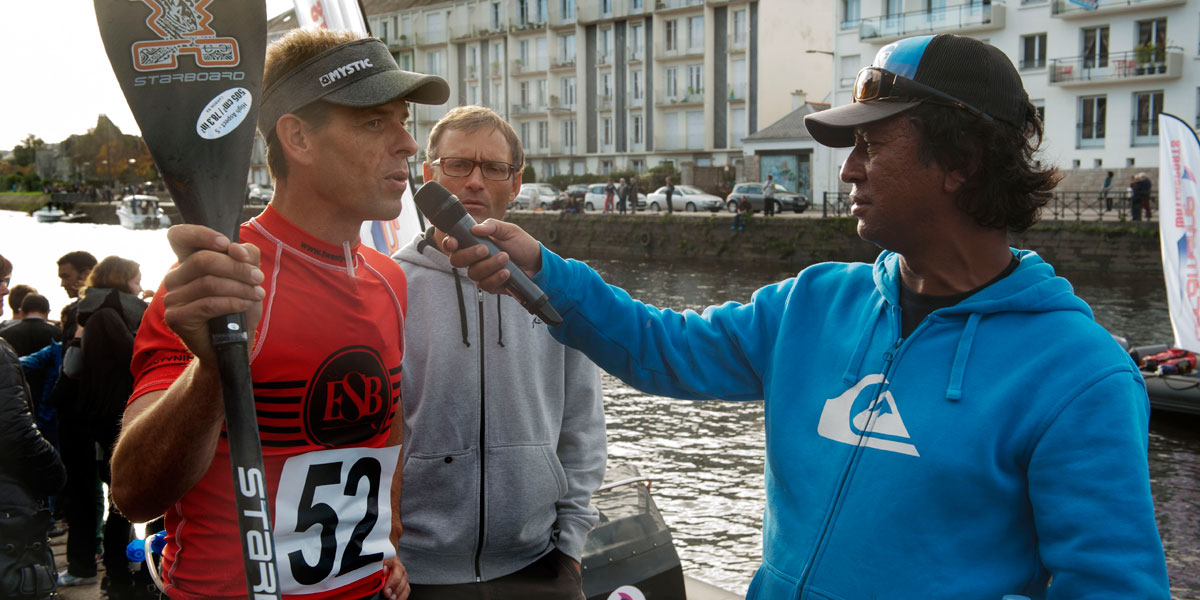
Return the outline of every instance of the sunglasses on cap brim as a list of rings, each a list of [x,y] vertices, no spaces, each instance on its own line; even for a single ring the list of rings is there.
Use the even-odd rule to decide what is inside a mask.
[[[918,101],[931,100],[955,106],[986,120],[993,120],[990,115],[950,95],[910,79],[903,77],[879,67],[866,67],[859,72],[855,80],[853,102],[878,101]]]

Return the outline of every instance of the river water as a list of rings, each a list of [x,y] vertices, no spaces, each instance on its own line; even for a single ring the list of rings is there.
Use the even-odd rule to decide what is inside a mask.
[[[761,558],[764,438],[762,402],[694,402],[654,397],[635,390],[606,374],[604,380],[610,461],[632,464],[653,481],[652,493],[672,530],[686,573],[743,595]],[[1174,599],[1200,599],[1200,419],[1154,414],[1150,430],[1150,469],[1159,530],[1163,538]],[[116,226],[72,224],[39,224],[19,213],[0,211],[0,253],[14,263],[13,284],[28,283],[49,298],[54,314],[68,301],[57,282],[55,260],[67,251],[84,249],[101,258],[113,253],[141,262],[144,287],[155,286],[173,261],[164,232],[131,232]],[[608,260],[590,261],[610,282],[630,290],[633,296],[658,306],[697,310],[726,300],[747,301],[754,289],[795,274],[789,270],[725,265],[634,263]],[[1101,325],[1128,337],[1136,345],[1171,341],[1163,284],[1159,273],[1130,277],[1067,273],[1079,295],[1091,304]]]

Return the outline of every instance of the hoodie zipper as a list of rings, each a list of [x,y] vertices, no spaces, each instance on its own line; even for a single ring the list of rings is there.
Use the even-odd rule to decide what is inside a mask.
[[[481,569],[481,559],[486,529],[485,512],[485,491],[486,487],[485,468],[485,442],[486,420],[484,343],[484,314],[483,293],[482,289],[477,287],[478,333],[479,363],[479,387],[480,391],[479,402],[479,504],[479,529],[477,546],[474,564],[475,568],[476,582],[482,582]]]
[[[808,595],[804,591],[814,568],[816,557],[823,548],[838,507],[848,490],[852,473],[862,452],[865,447],[864,443],[876,423],[873,415],[862,434],[843,470],[834,495],[833,504],[828,511],[799,582],[798,589],[802,590],[801,597]],[[896,340],[883,354],[884,366],[883,370],[884,380],[880,383],[875,397],[870,406],[875,406],[890,387],[890,377],[895,360],[906,339],[898,336]],[[890,306],[894,321],[899,319],[899,307]],[[909,340],[918,332],[914,331],[909,336]],[[918,328],[924,326],[924,321]]]

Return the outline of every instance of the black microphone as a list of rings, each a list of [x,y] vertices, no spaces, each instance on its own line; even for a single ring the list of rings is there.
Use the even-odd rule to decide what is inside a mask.
[[[477,224],[456,196],[437,182],[431,181],[424,184],[413,197],[418,208],[435,227],[456,239],[462,249],[482,243],[488,250],[490,257],[502,251],[486,238],[477,238],[470,229]],[[521,269],[510,262],[504,267],[510,275],[505,287],[526,310],[552,327],[562,324],[562,319],[550,303],[545,293],[531,281]]]

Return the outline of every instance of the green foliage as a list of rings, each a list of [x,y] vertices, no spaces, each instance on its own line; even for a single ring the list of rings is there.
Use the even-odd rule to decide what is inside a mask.
[[[41,187],[42,181],[39,175],[35,172],[32,171],[23,177],[23,185],[25,190],[30,191],[36,190]]]
[[[527,163],[523,172],[522,177],[522,183],[534,183],[538,182],[535,169],[532,165]]]
[[[36,160],[36,151],[45,146],[45,142],[32,134],[29,134],[22,143],[12,148],[13,156],[9,161],[18,166],[25,166],[33,164]]]
[[[16,191],[19,191],[23,189],[24,181],[24,174],[17,172],[11,173],[4,176],[3,181],[3,191],[7,192],[14,191],[14,186],[16,186]]]

